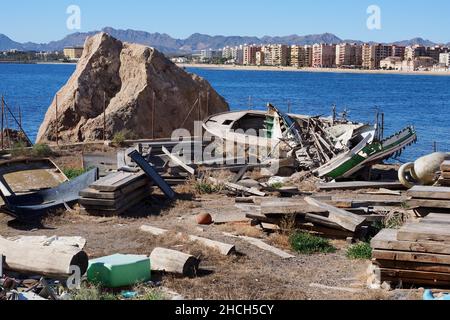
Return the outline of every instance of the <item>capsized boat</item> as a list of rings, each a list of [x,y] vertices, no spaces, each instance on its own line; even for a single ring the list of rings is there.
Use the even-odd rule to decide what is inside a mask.
[[[332,179],[348,178],[361,170],[366,166],[370,166],[400,154],[404,148],[417,141],[417,135],[414,127],[408,127],[386,139],[382,139],[378,124],[374,125],[352,122],[344,118],[311,116],[294,114],[285,114],[269,103],[267,112],[254,110],[223,113],[212,116],[205,120],[203,126],[208,133],[228,143],[281,149],[276,155],[272,151],[268,154],[273,157],[291,157],[296,160],[297,170],[312,170],[318,177]],[[268,159],[258,159],[262,162]]]

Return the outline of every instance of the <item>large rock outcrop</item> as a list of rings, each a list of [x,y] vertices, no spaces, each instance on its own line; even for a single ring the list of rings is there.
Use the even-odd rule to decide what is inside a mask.
[[[111,140],[116,133],[126,130],[135,138],[145,139],[170,137],[174,129],[185,128],[192,132],[194,121],[202,120],[209,115],[230,110],[228,104],[203,78],[188,73],[171,62],[162,54],[155,49],[135,44],[123,43],[105,33],[100,33],[86,40],[84,51],[75,71],[67,83],[57,94],[49,109],[38,133],[37,142],[44,143],[58,140],[63,143],[103,140],[104,119],[106,119],[106,138]]]

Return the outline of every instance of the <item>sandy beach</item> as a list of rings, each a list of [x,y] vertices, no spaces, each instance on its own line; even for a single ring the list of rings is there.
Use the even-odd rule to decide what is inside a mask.
[[[303,68],[299,69],[294,67],[283,67],[261,66],[253,66],[231,65],[203,64],[176,64],[180,67],[185,68],[197,68],[217,70],[232,70],[255,71],[267,71],[290,72],[306,72],[329,73],[375,74],[411,75],[441,76],[450,76],[450,71],[446,72],[426,71],[416,71],[412,72],[391,70],[369,70],[349,69],[327,68]]]

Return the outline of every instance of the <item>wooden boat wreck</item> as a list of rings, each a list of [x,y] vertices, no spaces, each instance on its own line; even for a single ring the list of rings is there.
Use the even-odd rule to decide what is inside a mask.
[[[331,180],[336,179],[348,178],[367,167],[401,154],[404,149],[417,141],[417,135],[414,127],[408,127],[386,139],[383,139],[379,123],[375,125],[351,122],[346,119],[327,118],[293,114],[285,114],[272,105],[268,105],[268,111],[243,111],[224,113],[212,116],[205,120],[203,127],[210,134],[229,144],[244,145],[248,148],[256,147],[269,149],[267,158],[259,157],[258,160],[262,162],[266,161],[270,158],[291,158],[295,160],[296,170],[312,170],[318,177]]]

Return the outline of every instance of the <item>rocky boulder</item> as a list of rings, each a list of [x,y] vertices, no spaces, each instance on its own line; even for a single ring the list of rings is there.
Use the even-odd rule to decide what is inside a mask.
[[[86,40],[83,55],[78,64],[76,70],[64,87],[60,89],[48,110],[38,134],[37,143],[55,142],[68,143],[102,140],[105,126],[106,139],[112,139],[117,132],[129,132],[130,138],[146,139],[171,137],[173,130],[183,128],[193,132],[194,122],[216,113],[228,111],[229,107],[225,100],[201,77],[190,74],[178,67],[155,49],[136,44],[124,43],[105,33],[100,33]]]

